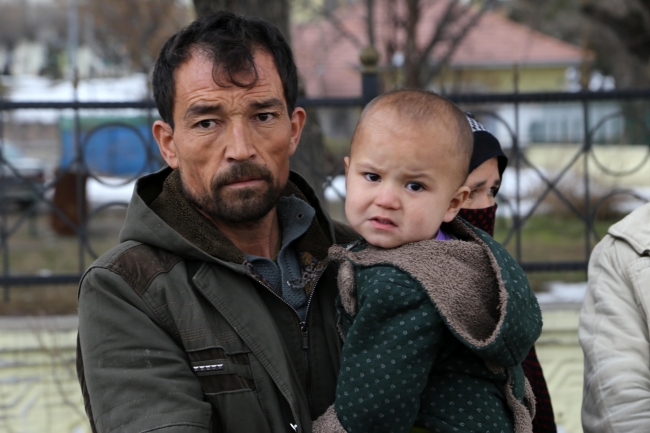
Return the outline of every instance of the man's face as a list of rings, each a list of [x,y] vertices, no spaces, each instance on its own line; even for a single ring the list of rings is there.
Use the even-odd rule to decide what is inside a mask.
[[[458,188],[459,176],[454,169],[458,164],[454,159],[458,152],[448,150],[454,145],[456,138],[447,128],[433,128],[403,121],[394,111],[384,108],[377,108],[369,114],[355,135],[350,157],[345,159],[347,195],[345,205],[346,216],[351,226],[371,244],[385,248],[393,248],[407,243],[434,238],[442,222],[449,222],[456,215],[469,191],[467,187]]]
[[[272,57],[262,50],[256,50],[254,57],[259,79],[253,88],[242,88],[232,84],[227,87],[218,86],[213,79],[213,61],[197,51],[175,73],[174,129],[162,121],[155,122],[154,132],[163,156],[170,167],[179,169],[185,195],[211,219],[233,224],[258,221],[273,209],[288,178],[289,170],[289,158],[295,151],[305,119],[304,109],[298,108],[289,116],[284,96],[283,87]],[[251,77],[245,77],[238,77],[245,81]]]

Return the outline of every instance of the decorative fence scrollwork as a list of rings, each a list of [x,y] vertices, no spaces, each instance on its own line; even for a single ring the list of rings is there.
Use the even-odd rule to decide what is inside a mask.
[[[591,105],[606,102],[614,106],[636,101],[646,105],[650,99],[650,90],[599,93],[564,93],[449,95],[451,99],[483,121],[495,128],[510,157],[509,177],[514,175],[514,187],[499,194],[499,201],[505,211],[507,230],[500,240],[511,249],[526,271],[585,271],[592,245],[604,235],[597,232],[595,222],[600,210],[614,199],[625,202],[621,197],[626,197],[639,203],[649,201],[641,188],[612,184],[610,190],[593,199],[592,183],[603,176],[623,179],[648,170],[648,191],[650,191],[650,149],[647,139],[650,135],[650,126],[642,114],[628,114],[622,108],[592,120]],[[87,179],[109,188],[118,188],[129,184],[138,177],[162,166],[163,161],[158,154],[151,134],[127,122],[111,121],[83,131],[82,117],[92,110],[139,110],[145,114],[148,131],[156,116],[154,104],[150,101],[115,103],[85,103],[9,102],[0,100],[0,147],[5,146],[4,117],[17,110],[36,110],[41,109],[74,110],[74,158],[47,183],[35,183],[24,175],[18,167],[0,153],[0,254],[0,280],[6,300],[11,286],[30,285],[75,284],[91,260],[103,252],[92,246],[91,222],[108,210],[128,206],[125,201],[108,201],[88,210],[84,186]],[[39,213],[48,212],[54,215],[73,231],[77,241],[78,266],[65,272],[54,272],[48,275],[20,273],[11,268],[12,238]],[[558,103],[580,105],[582,112],[582,141],[567,146],[564,162],[552,168],[542,167],[529,153],[529,142],[522,141],[522,117],[529,106],[543,107]],[[584,255],[573,260],[527,260],[522,251],[522,230],[529,221],[544,210],[547,201],[552,195],[584,226]],[[133,146],[140,146],[144,149],[141,167],[123,176],[121,181],[109,183],[88,158],[91,146],[102,133],[113,128],[124,128],[133,136]],[[613,121],[636,124],[645,134],[645,141],[637,143],[621,143],[645,146],[644,156],[636,160],[628,167],[612,167],[599,152],[596,138],[607,123]],[[376,74],[363,73],[365,95],[355,98],[300,99],[298,105],[312,109],[325,108],[360,108],[376,94],[378,85]],[[341,166],[333,172],[327,172],[322,161],[315,161],[297,154],[300,164],[309,168],[316,187],[331,188],[342,173]],[[53,192],[60,187],[63,177],[73,174],[76,190],[73,215],[53,199]],[[8,198],[10,179],[31,191],[33,202],[18,211]],[[538,187],[534,194],[522,190],[522,181],[533,179]],[[579,201],[562,189],[563,181],[582,193]],[[329,190],[342,201],[345,193],[335,188]]]

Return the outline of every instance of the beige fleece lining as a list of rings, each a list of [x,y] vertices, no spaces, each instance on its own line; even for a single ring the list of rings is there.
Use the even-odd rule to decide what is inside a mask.
[[[507,308],[508,294],[501,278],[498,264],[485,243],[460,221],[454,220],[446,226],[446,230],[457,236],[459,240],[438,241],[430,240],[411,243],[392,249],[385,249],[369,246],[362,251],[352,252],[338,246],[330,247],[330,256],[333,260],[342,261],[346,259],[363,266],[370,266],[384,264],[392,265],[408,273],[422,284],[440,312],[459,335],[471,344],[480,348],[493,343],[501,331]],[[339,289],[343,299],[356,291],[350,284],[354,284],[346,277],[339,280]],[[345,299],[344,305],[349,304],[349,299]],[[422,257],[429,258],[423,262]],[[356,307],[350,309],[356,312]],[[493,290],[496,285],[498,291]],[[430,266],[433,261],[436,265]]]
[[[512,389],[512,379],[513,381],[512,371],[508,368],[508,379],[504,389],[507,403],[513,414],[515,433],[533,433],[532,424],[532,420],[535,415],[535,398],[532,392],[532,389],[527,379],[525,377],[525,383],[524,400],[525,404],[515,398]]]
[[[313,422],[312,427],[312,433],[346,433],[345,429],[344,429],[339,420],[333,405],[328,408],[326,412]]]
[[[351,262],[346,261],[341,263],[337,280],[342,304],[345,310],[349,315],[354,316],[357,314],[357,294],[356,290],[354,268]]]

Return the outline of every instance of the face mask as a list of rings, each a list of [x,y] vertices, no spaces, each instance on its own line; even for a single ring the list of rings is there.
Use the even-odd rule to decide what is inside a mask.
[[[457,216],[459,216],[467,221],[477,228],[481,229],[492,236],[494,236],[495,218],[497,208],[497,204],[490,207],[479,209],[461,209]]]

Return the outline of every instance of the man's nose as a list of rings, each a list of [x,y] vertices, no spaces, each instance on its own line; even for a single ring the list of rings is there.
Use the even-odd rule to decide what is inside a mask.
[[[225,158],[228,162],[243,161],[256,157],[256,151],[252,143],[251,136],[251,132],[246,122],[239,120],[235,120],[231,122],[227,139]]]
[[[386,182],[380,185],[375,198],[375,204],[380,207],[388,209],[398,209],[400,206],[399,193],[396,187]]]

